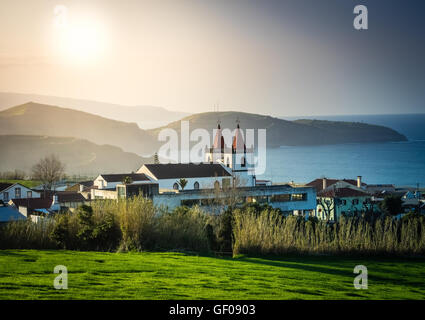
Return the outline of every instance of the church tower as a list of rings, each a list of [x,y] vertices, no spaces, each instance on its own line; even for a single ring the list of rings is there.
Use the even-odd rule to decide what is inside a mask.
[[[220,163],[225,166],[228,167],[232,174],[234,186],[255,186],[255,175],[253,163],[253,148],[248,148],[246,147],[242,131],[240,128],[239,121],[237,121],[237,127],[232,138],[232,144],[230,148],[226,146],[220,124],[218,125],[212,148],[206,149],[205,160],[210,163]]]

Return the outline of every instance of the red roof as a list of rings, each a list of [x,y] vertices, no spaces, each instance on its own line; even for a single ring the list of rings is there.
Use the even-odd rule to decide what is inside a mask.
[[[348,183],[354,186],[357,186],[357,180],[353,179],[330,179],[326,178],[327,183],[327,187],[329,187],[335,184],[339,181],[343,181]],[[305,185],[313,187],[316,189],[317,192],[323,190],[323,180],[324,179],[320,178],[312,181]],[[368,184],[366,184],[362,182],[362,186],[366,186]]]
[[[219,123],[218,125],[217,132],[215,137],[213,145],[213,149],[219,149],[223,150],[225,146],[224,137],[222,136],[221,127]]]
[[[321,197],[336,198],[357,197],[371,196],[371,195],[367,193],[362,191],[349,188],[330,188],[326,190],[323,190],[317,193],[317,196]]]
[[[47,209],[51,207],[52,203],[52,199],[46,198],[25,198],[23,199],[12,199],[12,202],[18,207],[26,207],[29,209]]]
[[[237,152],[245,152],[246,150],[246,145],[245,145],[243,136],[241,132],[239,124],[238,123],[233,140],[232,145],[232,149]]]

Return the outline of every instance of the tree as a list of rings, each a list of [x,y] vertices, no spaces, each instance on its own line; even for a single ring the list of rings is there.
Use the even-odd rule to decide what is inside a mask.
[[[318,200],[318,202],[322,209],[325,215],[326,221],[329,221],[330,219],[331,213],[334,211],[335,207],[335,200],[333,197],[329,198],[319,197]],[[336,218],[335,216],[334,219]]]
[[[402,212],[403,209],[402,206],[403,201],[402,201],[401,197],[392,195],[385,197],[383,201],[380,203],[380,207],[383,212],[390,215],[396,215]]]
[[[185,178],[181,178],[181,180],[180,178],[178,182],[177,182],[182,189],[183,191],[188,182]]]
[[[56,155],[52,154],[41,159],[38,163],[33,166],[32,171],[33,180],[34,179],[42,181],[43,185],[44,191],[51,190],[55,183],[61,180],[64,175],[65,166],[59,159]]]
[[[122,183],[125,185],[131,184],[133,181],[131,177],[130,176],[126,176],[123,180]]]

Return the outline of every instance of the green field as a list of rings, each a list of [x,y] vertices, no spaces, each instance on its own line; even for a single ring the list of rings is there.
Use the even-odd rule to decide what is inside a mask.
[[[14,250],[0,250],[0,299],[425,299],[425,260],[377,259],[355,259],[335,257],[297,257],[274,259],[242,257],[236,258],[220,258],[179,253],[112,253],[60,251]],[[353,267],[360,264],[367,265],[369,274],[369,290],[356,290],[353,286]],[[68,269],[68,290],[55,290],[52,282],[56,276],[53,272],[55,265],[65,265]]]
[[[29,188],[33,188],[40,185],[42,183],[41,181],[33,180],[22,180],[4,179],[0,179],[0,183],[20,183],[20,184]]]

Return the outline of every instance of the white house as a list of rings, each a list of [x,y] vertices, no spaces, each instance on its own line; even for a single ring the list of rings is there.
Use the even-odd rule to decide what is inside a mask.
[[[38,198],[40,198],[40,193],[24,186],[18,183],[0,183],[0,198],[4,203],[8,203],[10,200],[15,199]]]
[[[143,183],[151,183],[152,181],[145,174],[141,173],[126,173],[122,174],[101,174],[94,180],[93,185],[98,189],[115,189],[117,185],[122,184],[124,179],[127,177],[131,178],[132,183],[142,184]]]
[[[148,176],[153,182],[157,182],[159,185],[159,189],[172,189],[176,190],[181,189],[178,182],[184,177],[188,182],[184,190],[211,189],[226,186],[230,187],[232,184],[232,175],[230,170],[221,164],[209,164],[202,163],[198,164],[190,163],[179,163],[175,164],[144,164],[138,171],[138,173],[142,173]]]

